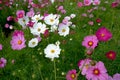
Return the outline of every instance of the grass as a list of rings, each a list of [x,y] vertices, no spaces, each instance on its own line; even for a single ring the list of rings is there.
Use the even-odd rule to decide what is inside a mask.
[[[42,9],[36,9],[36,11],[41,12],[42,15],[47,9],[48,13],[55,13],[57,12],[55,8],[56,5],[63,5],[67,12],[66,14],[61,14],[63,18],[70,15],[71,13],[75,13],[77,17],[71,21],[76,25],[76,28],[70,29],[76,33],[72,34],[71,34],[66,37],[60,37],[58,34],[50,33],[50,35],[47,39],[45,38],[44,37],[37,47],[33,48],[31,48],[27,47],[19,51],[15,51],[11,49],[10,40],[11,40],[12,30],[7,37],[4,34],[6,30],[3,29],[4,25],[6,22],[6,18],[10,15],[11,15],[15,16],[15,12],[20,9],[23,9],[27,11],[26,5],[19,1],[15,3],[19,4],[18,8],[5,8],[5,10],[1,10],[0,13],[0,43],[3,44],[3,49],[0,53],[0,57],[3,57],[7,59],[7,64],[5,68],[1,69],[0,70],[0,79],[3,80],[54,80],[54,62],[47,58],[46,59],[43,51],[46,46],[50,43],[55,43],[58,39],[61,43],[60,47],[61,47],[62,50],[59,58],[55,59],[56,73],[56,80],[65,80],[66,73],[70,70],[73,69],[77,69],[78,72],[79,70],[77,64],[80,59],[84,59],[86,58],[85,53],[85,49],[81,44],[84,37],[88,35],[95,34],[96,31],[99,27],[104,26],[109,29],[112,33],[113,37],[110,41],[106,42],[100,42],[98,46],[95,50],[93,56],[92,54],[92,59],[96,60],[97,61],[103,61],[107,69],[109,75],[112,75],[116,73],[120,73],[120,63],[119,65],[120,57],[120,25],[119,20],[120,22],[120,18],[119,14],[120,12],[119,8],[111,8],[111,2],[114,0],[109,0],[107,5],[104,2],[104,0],[101,0],[101,4],[98,6],[98,10],[93,11],[94,17],[92,18],[86,18],[81,16],[82,13],[87,13],[87,10],[93,7],[94,6],[91,6],[79,8],[76,6],[77,2],[69,0],[66,0],[62,3],[56,3],[52,5]],[[105,57],[105,53],[109,51],[110,50],[114,50],[117,54],[117,58],[113,61],[109,60]],[[30,33],[29,35],[29,31],[28,29],[24,31],[25,33],[25,38],[28,39],[26,43],[33,37]],[[95,22],[96,18],[101,18],[102,22],[100,26]],[[94,26],[89,26],[87,22],[91,20],[92,20],[94,21]],[[15,28],[16,29],[20,29],[20,26],[17,24],[13,24]],[[80,75],[78,79],[79,80],[85,80],[85,77]],[[105,6],[106,10],[107,11],[102,11],[100,8]],[[16,63],[12,64],[10,61],[14,59]],[[70,3],[74,3],[71,6]],[[72,39],[72,40],[69,39],[73,38]]]

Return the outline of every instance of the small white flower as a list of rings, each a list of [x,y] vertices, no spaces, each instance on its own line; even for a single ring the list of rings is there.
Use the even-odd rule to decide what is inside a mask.
[[[58,31],[59,35],[64,36],[64,37],[68,35],[70,30],[68,26],[63,24],[64,25],[59,26]]]
[[[59,46],[54,44],[50,44],[44,49],[45,57],[50,58],[53,60],[54,58],[58,58],[61,50]]]
[[[54,43],[58,46],[60,45],[60,41],[56,41],[58,42]]]
[[[27,24],[28,24],[29,20],[28,16],[24,16],[24,17],[19,19],[18,22],[22,27],[24,29],[25,29]]]
[[[71,14],[70,16],[71,18],[75,18],[77,16],[75,14]]]
[[[50,27],[50,32],[55,32],[58,28],[58,26],[54,25]]]
[[[33,48],[38,45],[38,39],[37,38],[33,38],[29,41],[28,46],[32,48]]]
[[[54,0],[50,0],[52,4],[53,2],[54,4]]]
[[[31,29],[30,27],[31,32],[33,35],[37,35],[40,36],[40,34],[44,34],[44,33],[46,30],[47,29],[45,24],[43,24],[39,22],[40,23],[35,23]]]
[[[43,16],[40,16],[40,14],[33,16],[32,19],[33,22],[38,22],[38,21],[43,19]]]
[[[45,23],[49,25],[58,25],[59,23],[59,16],[51,14],[50,14],[44,18]]]

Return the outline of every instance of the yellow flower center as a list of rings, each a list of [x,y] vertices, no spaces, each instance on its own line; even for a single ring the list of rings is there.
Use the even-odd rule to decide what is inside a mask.
[[[38,32],[42,31],[40,30],[42,29],[38,28]]]
[[[71,74],[71,78],[74,79],[75,79],[76,75],[75,77],[75,74]]]
[[[35,45],[35,42],[32,42],[32,45]]]
[[[110,53],[109,56],[112,57],[113,55],[114,54]]]
[[[55,50],[51,50],[52,55],[54,52],[55,54]]]
[[[54,20],[55,19],[50,19],[50,22],[53,22]]]
[[[86,63],[85,68],[88,69],[89,67],[88,63],[87,65]]]
[[[63,29],[62,28],[62,32],[65,32],[67,30]]]
[[[106,35],[102,33],[101,36],[104,37]]]
[[[91,42],[90,40],[88,43],[89,46],[92,46],[93,44],[92,40]]]
[[[22,43],[22,41],[20,40],[18,40],[18,45],[21,45]]]
[[[39,17],[37,17],[36,20],[39,20]]]
[[[98,69],[94,69],[93,72],[93,74],[97,75],[101,74],[100,73]]]

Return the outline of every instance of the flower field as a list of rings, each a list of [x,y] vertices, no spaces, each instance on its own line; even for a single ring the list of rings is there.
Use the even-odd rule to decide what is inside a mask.
[[[120,80],[120,21],[120,0],[0,0],[0,80]]]

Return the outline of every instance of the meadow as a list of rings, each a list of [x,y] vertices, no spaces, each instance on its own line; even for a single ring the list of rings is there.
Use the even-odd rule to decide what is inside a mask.
[[[112,2],[114,2],[114,0],[100,0],[100,4],[95,5],[91,4],[86,6],[81,4],[80,3],[80,2],[84,3],[84,0],[56,0],[56,1],[52,3],[48,0],[39,1],[37,0],[33,0],[33,2],[23,0],[13,0],[15,1],[9,0],[0,0],[0,43],[2,46],[2,48],[0,48],[0,80],[87,80],[86,75],[89,75],[89,73],[85,73],[85,76],[81,73],[86,63],[86,60],[82,65],[78,62],[81,60],[90,59],[91,61],[90,65],[94,67],[100,60],[106,69],[108,71],[104,73],[108,75],[108,76],[112,76],[117,73],[120,73],[120,14],[119,16],[120,10],[120,4],[119,2],[117,7],[115,7],[111,6]],[[44,23],[46,26],[42,32],[38,34],[30,29],[35,25],[28,25],[28,22],[34,20],[32,17],[35,15],[39,15],[39,14],[45,19],[40,19],[36,22],[33,24],[37,24],[39,22]],[[20,17],[22,16],[17,15],[17,10],[19,15],[19,10],[23,10],[24,15],[27,15],[27,12],[33,11],[33,15],[31,12],[29,19],[30,19],[27,23],[23,25],[19,22],[20,18],[16,18],[19,16]],[[20,45],[16,46],[14,42],[18,39],[14,40],[14,35],[19,35],[17,34],[22,35],[22,38],[26,39],[25,40],[25,46],[21,48],[16,48]],[[108,37],[109,39],[104,40],[99,40],[99,36],[97,36],[97,32],[101,27],[105,27],[106,31],[105,35],[109,34],[113,36]],[[49,20],[45,17],[50,15],[48,14],[52,14],[58,17],[54,18],[58,21],[60,22],[56,22],[55,26],[57,26],[57,28],[51,29],[52,23],[54,21],[48,22],[46,21]],[[58,52],[55,53],[56,55],[51,56],[47,50],[47,46],[50,44],[54,44],[55,48],[57,45]],[[97,37],[96,43],[92,42],[85,45],[84,46],[83,41],[85,41],[85,36],[93,37],[93,36]],[[61,31],[63,32],[60,32],[60,26],[62,27],[62,25],[66,26],[69,27],[69,31],[65,33],[61,33],[66,31],[68,30],[66,28]],[[110,80],[107,78],[95,78],[91,77],[91,79],[89,77],[88,80]],[[41,40],[38,40],[36,46],[34,42],[30,44],[30,40],[34,38],[38,38]],[[76,69],[76,73],[71,73],[70,78],[66,77],[69,71],[74,69],[75,71]],[[1,58],[4,58],[6,61],[3,67],[3,63],[1,59]],[[97,71],[99,72],[95,72],[96,76],[100,75],[102,72]],[[112,56],[108,54],[107,56],[108,51],[112,51]],[[55,54],[53,53],[56,51],[51,50],[51,54]],[[67,18],[68,19],[68,23],[67,25],[67,21],[63,21]],[[23,44],[20,42],[18,42],[19,45]],[[97,44],[93,47],[91,47],[95,44]],[[120,76],[117,80],[120,80]],[[18,30],[18,33],[17,32],[16,30]],[[115,79],[110,79],[113,80],[115,80]],[[8,17],[11,16],[13,17]],[[61,26],[60,23],[62,24]],[[25,28],[23,27],[26,26]]]

